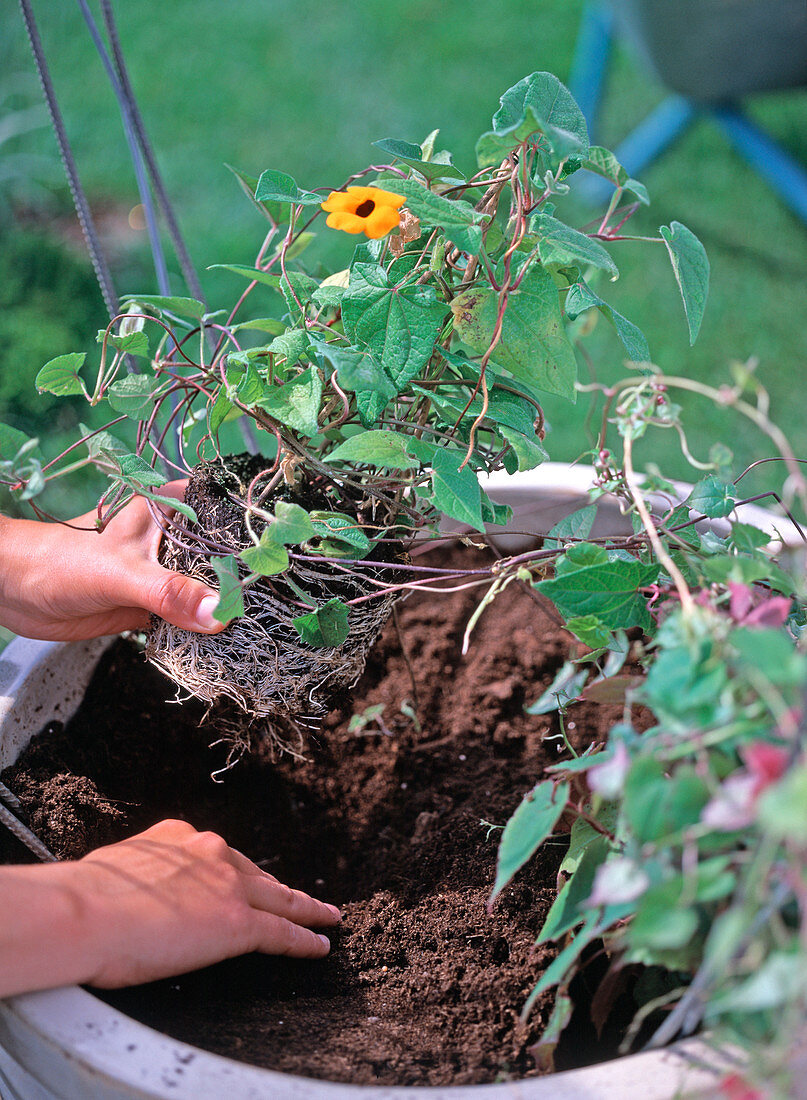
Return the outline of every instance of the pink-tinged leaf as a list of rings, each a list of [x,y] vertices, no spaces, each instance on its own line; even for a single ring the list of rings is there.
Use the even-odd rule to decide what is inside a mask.
[[[751,588],[747,585],[729,581],[728,586],[730,593],[730,613],[732,618],[738,622],[744,619],[751,609],[753,601],[753,596]]]
[[[752,626],[776,628],[783,626],[790,612],[791,600],[785,597],[779,596],[768,599],[749,612],[743,620],[743,626]]]
[[[747,746],[741,750],[741,755],[748,770],[756,781],[755,794],[759,794],[763,789],[781,778],[787,768],[789,753],[787,749],[763,742],[758,742]]]
[[[763,1095],[748,1083],[740,1074],[732,1073],[723,1078],[718,1087],[719,1094],[726,1100],[764,1100]]]
[[[630,768],[631,759],[624,742],[619,741],[611,758],[605,762],[591,768],[588,773],[588,784],[591,790],[608,800],[615,800],[623,789],[626,776]]]
[[[743,771],[739,771],[724,781],[717,795],[706,804],[701,815],[701,822],[710,828],[724,832],[730,832],[745,828],[753,821],[756,792],[756,781],[753,776]]]
[[[582,904],[588,909],[631,902],[642,896],[651,883],[648,875],[631,858],[619,856],[601,865],[596,871],[591,896]]]

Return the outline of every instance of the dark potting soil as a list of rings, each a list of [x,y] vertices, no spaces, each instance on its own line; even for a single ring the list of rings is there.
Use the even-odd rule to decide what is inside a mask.
[[[492,1082],[539,1073],[530,1051],[547,1020],[552,995],[539,1002],[526,1025],[518,1024],[519,1012],[534,983],[556,953],[553,945],[533,949],[534,938],[554,897],[564,840],[548,843],[503,893],[490,916],[485,905],[493,882],[499,830],[527,791],[559,755],[556,716],[528,716],[523,709],[547,687],[568,652],[569,641],[515,583],[483,614],[466,657],[460,654],[462,633],[483,589],[443,596],[415,594],[398,606],[399,633],[391,622],[371,654],[361,681],[329,716],[302,761],[255,751],[213,782],[211,775],[228,756],[197,702],[174,703],[172,687],[129,642],[119,641],[105,654],[80,710],[65,728],[54,723],[2,777],[22,801],[31,825],[62,858],[76,858],[98,845],[127,837],[166,817],[183,817],[200,829],[213,829],[280,879],[343,907],[344,917],[326,961],[305,962],[251,955],[181,977],[102,996],[122,1011],[181,1040],[230,1057],[287,1072],[344,1082],[426,1085]],[[567,734],[580,746],[605,735],[622,708],[581,703],[567,714]],[[383,705],[381,714],[351,733],[350,718]],[[0,836],[0,860],[21,859],[16,843]],[[418,723],[409,714],[414,694],[401,638],[416,682]],[[450,562],[469,551],[450,550]]]

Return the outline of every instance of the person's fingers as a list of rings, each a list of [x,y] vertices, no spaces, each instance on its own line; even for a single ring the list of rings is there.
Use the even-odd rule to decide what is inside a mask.
[[[202,582],[151,563],[144,563],[127,579],[130,590],[127,594],[129,601],[136,592],[136,598],[142,607],[181,629],[202,633],[218,633],[225,625],[214,619],[213,614],[219,599],[218,593]]]
[[[307,927],[316,927],[333,925],[339,922],[342,916],[336,907],[314,899],[304,892],[295,890],[264,875],[246,875],[243,880],[247,900],[252,907]]]
[[[229,857],[234,866],[240,871],[245,874],[257,875],[266,877],[276,882],[279,881],[275,876],[264,870],[242,853],[235,849],[229,848]]]
[[[267,913],[255,911],[255,935],[251,949],[270,954],[298,958],[322,958],[330,952],[330,942],[327,937],[280,917]]]
[[[167,818],[156,823],[139,834],[140,837],[146,837],[167,842],[175,842],[184,841],[199,835],[195,827],[185,820],[172,818]]]

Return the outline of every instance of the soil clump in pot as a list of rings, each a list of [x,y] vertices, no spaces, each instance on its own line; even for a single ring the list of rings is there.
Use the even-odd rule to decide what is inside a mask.
[[[379,580],[394,584],[399,578],[396,572],[355,561],[349,569],[316,560],[316,555],[307,555],[307,560],[294,559],[285,574],[260,579],[244,588],[245,617],[235,619],[223,634],[202,635],[186,631],[153,617],[145,654],[187,693],[214,705],[227,698],[237,704],[243,715],[229,714],[235,741],[249,742],[249,734],[258,731],[281,748],[300,749],[303,730],[317,727],[337,691],[353,685],[361,674],[367,654],[385,624],[398,594],[386,594],[349,610],[350,635],[339,647],[313,648],[302,641],[291,620],[310,609],[300,602],[300,589],[319,607],[336,597],[344,602],[377,591]],[[253,545],[242,506],[237,501],[246,499],[249,485],[269,464],[262,456],[239,455],[195,468],[184,498],[198,516],[198,523],[179,517],[180,530],[166,534],[160,546],[160,560],[165,566],[219,588],[219,582],[204,550],[220,556],[233,555]],[[293,487],[283,481],[260,502],[263,511],[271,511],[279,501],[297,504],[308,510],[357,514],[359,522],[371,520],[367,504],[334,483],[302,478]],[[372,559],[383,562],[401,560],[403,552],[399,543],[382,542],[372,549]],[[266,522],[253,515],[252,532],[259,538]],[[254,483],[253,503],[259,499],[267,479]],[[241,575],[249,573],[242,562]]]
[[[200,829],[213,829],[282,880],[342,906],[344,917],[327,960],[312,963],[250,955],[193,974],[102,996],[131,1016],[196,1046],[273,1069],[354,1084],[445,1085],[508,1080],[539,1072],[530,1049],[546,1024],[552,994],[539,1003],[525,1027],[518,1023],[518,1011],[557,949],[532,946],[555,892],[564,839],[548,844],[503,893],[490,916],[487,911],[500,829],[523,796],[559,756],[556,716],[528,716],[523,709],[549,685],[568,652],[569,636],[555,627],[515,583],[482,615],[466,657],[460,653],[464,627],[479,598],[477,592],[414,595],[399,606],[400,636],[391,622],[371,653],[361,680],[327,717],[321,734],[309,742],[304,762],[285,756],[273,762],[264,743],[216,782],[209,778],[227,756],[213,725],[203,723],[204,704],[166,705],[167,683],[128,642],[117,642],[102,660],[80,711],[64,729],[56,723],[2,777],[21,799],[33,827],[61,857],[78,857],[92,846],[131,835],[165,817],[183,817]],[[580,703],[567,715],[567,734],[579,748],[601,737],[621,715],[621,707]],[[24,858],[15,841],[0,837],[0,859]],[[469,551],[455,548],[435,564],[468,562]]]

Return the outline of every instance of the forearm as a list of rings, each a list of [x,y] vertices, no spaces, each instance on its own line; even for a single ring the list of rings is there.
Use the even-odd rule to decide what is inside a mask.
[[[66,863],[57,865],[0,867],[0,997],[91,980],[98,968],[97,941],[80,896],[71,886],[71,873],[77,864]]]
[[[28,587],[32,582],[36,589],[39,582],[41,552],[47,533],[47,525],[31,521],[0,516],[0,624],[15,630],[15,621],[26,601]]]
[[[95,528],[95,513],[89,513],[66,524],[0,518],[0,624],[26,637],[69,641],[146,628],[150,612],[185,630],[214,634],[223,628],[213,616],[219,594],[201,581],[162,568],[157,558],[162,531],[143,498],[136,498],[113,518],[101,534]],[[181,496],[184,484],[176,482],[162,488],[166,495]]]

